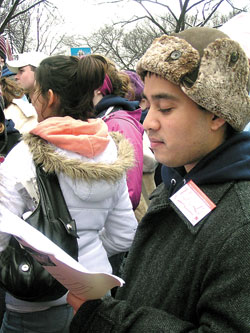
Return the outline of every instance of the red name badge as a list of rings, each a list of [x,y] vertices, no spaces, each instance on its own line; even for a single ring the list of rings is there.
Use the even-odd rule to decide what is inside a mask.
[[[205,193],[191,180],[173,195],[170,199],[189,221],[194,226],[201,220],[217,206],[205,195]]]

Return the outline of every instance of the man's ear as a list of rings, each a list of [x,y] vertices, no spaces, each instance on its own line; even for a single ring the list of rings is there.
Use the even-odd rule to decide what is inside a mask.
[[[226,121],[223,119],[213,114],[211,114],[211,130],[217,131],[215,130],[217,130],[226,124]]]

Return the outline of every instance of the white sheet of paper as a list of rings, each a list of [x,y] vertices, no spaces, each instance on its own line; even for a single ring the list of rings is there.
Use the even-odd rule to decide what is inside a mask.
[[[6,209],[1,207],[0,232],[6,233],[15,236],[22,245],[36,258],[42,263],[44,268],[51,274],[73,294],[82,299],[86,300],[102,298],[110,289],[116,286],[122,286],[125,282],[120,278],[111,274],[100,272],[90,272],[40,232],[21,219],[17,216]]]

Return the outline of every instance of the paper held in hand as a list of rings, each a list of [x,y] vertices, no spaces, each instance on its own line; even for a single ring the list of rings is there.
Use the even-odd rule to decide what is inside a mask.
[[[112,287],[121,286],[125,283],[121,278],[107,273],[97,272],[90,272],[40,232],[15,215],[8,211],[8,218],[1,219],[0,228],[0,232],[8,233],[16,237],[19,242],[25,247],[32,256],[39,261],[48,272],[71,292],[81,299],[88,300],[102,298]]]

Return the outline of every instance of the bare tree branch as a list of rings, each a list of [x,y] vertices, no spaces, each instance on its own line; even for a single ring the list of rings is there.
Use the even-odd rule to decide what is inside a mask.
[[[17,0],[13,3],[12,7],[11,7],[9,12],[5,19],[1,25],[0,30],[0,35],[4,30],[4,29],[7,24],[11,19],[19,3],[19,0]]]
[[[11,17],[11,20],[29,11],[33,8],[42,3],[50,3],[46,0],[40,0],[36,3],[35,3],[32,5],[21,11],[17,13]]]
[[[194,26],[203,26],[207,24],[214,16],[214,15],[223,2],[227,3],[231,6],[234,11],[239,12],[243,9],[234,7],[232,0],[198,0],[193,3],[191,0],[179,0],[180,13],[179,17],[174,13],[172,4],[173,0],[160,1],[158,0],[131,0],[139,5],[144,11],[147,15],[134,16],[127,20],[124,20],[113,23],[117,25],[121,24],[124,28],[128,24],[145,20],[146,19],[156,25],[162,32],[167,34],[169,32],[167,30],[162,28],[161,24],[159,22],[159,18],[163,21],[164,15],[153,15],[147,7],[146,4],[153,4],[158,7],[160,6],[164,8],[166,13],[170,14],[173,20],[167,20],[174,29],[171,29],[177,32],[181,31],[191,26],[189,20],[186,19],[188,14],[199,8],[199,10],[196,10],[196,14],[192,14],[195,18],[195,20],[192,20]],[[123,3],[125,0],[120,0],[100,1],[96,0],[97,5],[106,4],[114,4]]]
[[[23,15],[28,12],[29,12],[35,7],[43,3],[48,6],[52,6],[51,2],[47,0],[43,0],[31,1],[34,3],[30,4],[30,1],[22,0],[23,1],[18,0],[12,1],[10,7],[6,7],[4,8],[4,0],[1,0],[0,4],[0,8],[3,8],[5,9],[6,14],[4,19],[0,25],[0,33],[1,35],[4,31],[6,27],[9,22],[15,20],[15,18]],[[22,8],[20,11],[16,12],[18,8]],[[23,5],[27,3],[28,4],[25,8]],[[9,4],[5,5],[8,6],[8,5]]]
[[[100,29],[96,33],[84,38],[85,44],[89,46],[93,52],[99,53],[107,56],[114,60],[121,69],[134,69],[137,62],[145,52],[154,39],[163,33],[168,34],[174,31],[178,32],[193,26],[214,25],[218,26],[220,22],[224,23],[232,16],[243,10],[242,8],[235,9],[232,13],[223,16],[218,12],[218,8],[224,3],[232,2],[232,0],[198,0],[194,2],[190,0],[179,0],[179,14],[173,12],[173,7],[171,7],[172,0],[161,1],[157,0],[129,0],[139,5],[145,14],[140,16],[132,16],[127,20],[117,21]],[[157,15],[150,11],[148,4],[162,7],[161,14]],[[97,1],[99,5],[104,4],[116,4],[124,2],[124,0]],[[130,29],[129,32],[125,32],[124,26],[131,23],[136,23],[135,28]]]

